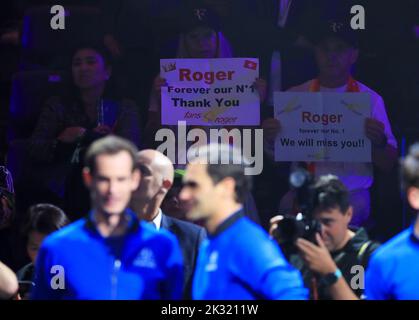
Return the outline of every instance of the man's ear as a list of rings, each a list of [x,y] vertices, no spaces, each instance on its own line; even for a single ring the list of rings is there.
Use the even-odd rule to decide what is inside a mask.
[[[224,195],[227,195],[232,194],[234,199],[235,197],[236,199],[235,192],[236,183],[235,180],[231,177],[227,177],[218,183],[223,188],[222,190]]]
[[[134,169],[134,171],[132,173],[132,188],[131,186],[132,191],[136,191],[138,188],[140,183],[141,177],[139,169]]]
[[[413,209],[418,210],[419,210],[419,188],[412,187],[407,190],[407,198],[410,205]]]
[[[345,211],[345,215],[347,220],[348,226],[351,221],[353,216],[353,207],[351,206],[349,206],[346,212]]]
[[[82,174],[84,183],[88,189],[91,187],[92,182],[93,178],[91,174],[89,169],[87,168],[83,168]]]
[[[162,185],[162,189],[164,189],[164,192],[167,193],[169,191],[173,184],[173,182],[167,179],[164,179]]]

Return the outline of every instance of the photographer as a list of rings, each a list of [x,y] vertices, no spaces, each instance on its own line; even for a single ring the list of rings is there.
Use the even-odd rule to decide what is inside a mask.
[[[337,177],[332,175],[320,176],[313,186],[309,186],[311,202],[307,214],[313,218],[312,225],[318,224],[320,231],[313,233],[313,239],[308,240],[298,237],[294,243],[297,250],[289,256],[290,262],[302,273],[306,286],[311,289],[311,299],[327,300],[331,299],[338,300],[349,300],[361,298],[363,291],[363,274],[359,275],[359,270],[363,271],[367,266],[369,258],[374,250],[378,247],[378,243],[370,241],[364,228],[354,229],[348,227],[353,214],[353,209],[349,202],[348,190]],[[278,225],[283,217],[277,216],[271,220],[271,235],[278,239]],[[353,269],[354,266],[361,266],[362,268]],[[353,281],[357,286],[352,287]]]

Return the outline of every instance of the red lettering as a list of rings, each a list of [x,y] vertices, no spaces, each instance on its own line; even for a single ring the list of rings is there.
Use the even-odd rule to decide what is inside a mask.
[[[315,123],[320,123],[320,121],[323,125],[327,125],[331,123],[340,123],[342,120],[343,115],[339,114],[340,115],[332,114],[313,114],[310,112],[302,112],[302,122]]]
[[[179,69],[179,74],[180,78],[179,76],[180,81],[185,81],[186,78],[186,81],[191,81],[190,75],[191,71],[190,69]]]
[[[232,80],[233,75],[236,71],[231,71],[205,72],[203,73],[199,71],[192,72],[190,69],[180,68],[179,71],[179,80],[182,81],[199,81],[204,80],[205,83],[209,84],[213,84],[215,80],[221,81],[228,80]]]
[[[304,122],[306,121],[311,122],[310,118],[311,114],[310,112],[302,112],[302,121]]]
[[[216,79],[221,81],[226,79],[227,78],[227,74],[223,71],[220,71],[216,73]]]

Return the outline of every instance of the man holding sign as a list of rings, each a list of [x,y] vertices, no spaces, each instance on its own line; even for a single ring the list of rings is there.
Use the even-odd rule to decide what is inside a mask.
[[[318,161],[301,158],[299,161],[304,161],[308,169],[317,175],[315,176],[331,173],[337,175],[344,183],[350,192],[350,201],[354,206],[354,217],[351,224],[360,225],[366,222],[370,209],[370,200],[369,189],[373,182],[373,164],[382,170],[387,171],[392,168],[397,158],[397,143],[393,135],[382,98],[375,92],[351,77],[351,69],[358,57],[358,52],[355,31],[351,30],[349,25],[335,20],[317,30],[315,52],[319,73],[318,77],[303,84],[290,89],[291,92],[321,92],[346,94],[351,93],[367,93],[370,97],[371,112],[360,111],[351,103],[342,98],[339,105],[343,104],[342,108],[337,109],[332,113],[328,112],[318,113],[308,110],[301,112],[301,122],[312,126],[311,133],[305,126],[302,133],[306,133],[308,138],[306,144],[316,144],[318,141],[310,141],[310,136],[318,134],[316,125],[321,124],[325,129],[331,122],[336,125],[346,117],[343,112],[352,113],[352,118],[359,116],[358,122],[363,121],[363,135],[370,140],[359,139],[358,146],[371,142],[371,157],[372,163],[363,159],[357,160],[362,162],[353,162],[354,154],[348,155],[347,160],[333,161],[333,157],[329,162],[326,155]],[[287,118],[276,109],[276,119],[266,119],[263,124],[266,142],[272,144],[278,133],[283,133],[290,124],[280,120]],[[281,141],[279,136],[275,144],[276,159],[281,158]],[[322,142],[326,148],[338,147],[341,142],[328,140]],[[289,109],[295,110],[301,105],[290,103]],[[358,141],[351,141],[352,146]],[[362,97],[358,102],[362,105]],[[338,108],[336,102],[334,107]],[[312,101],[314,105],[317,101]],[[323,100],[323,105],[327,104]]]

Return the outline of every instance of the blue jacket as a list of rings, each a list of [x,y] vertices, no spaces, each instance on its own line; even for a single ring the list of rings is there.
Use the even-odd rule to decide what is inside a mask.
[[[243,216],[242,211],[234,214],[219,226],[214,234],[209,234],[208,239],[203,242],[200,249],[197,265],[193,282],[193,299],[220,300],[287,299],[308,299],[308,290],[304,287],[302,278],[299,272],[286,261],[279,248],[262,228]]]
[[[414,225],[391,239],[380,247],[376,251],[372,256],[367,269],[365,280],[365,291],[367,299],[372,300],[419,300],[419,274],[418,270],[419,262],[419,240],[414,233]]]
[[[80,220],[52,234],[44,242],[37,257],[35,277],[36,286],[32,294],[32,299],[125,299],[129,300],[144,299],[180,299],[182,295],[183,266],[180,248],[174,236],[165,231],[157,231],[144,222],[139,222],[133,213],[127,209],[127,214],[131,215],[131,223],[128,231],[124,236],[103,238],[97,230],[91,219],[92,213],[88,218]],[[57,288],[60,282],[59,275],[64,272],[64,289]]]

